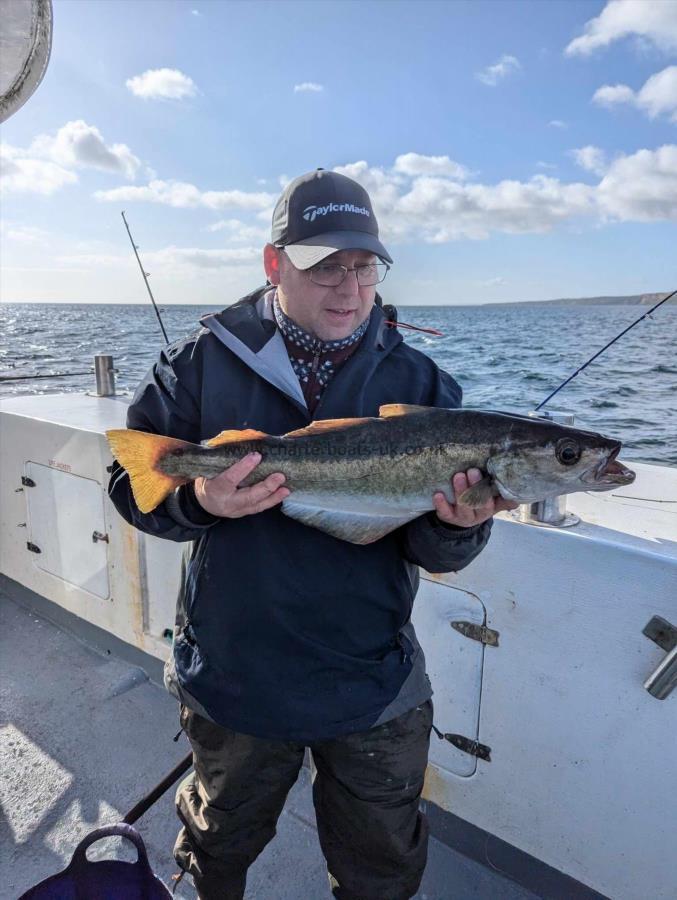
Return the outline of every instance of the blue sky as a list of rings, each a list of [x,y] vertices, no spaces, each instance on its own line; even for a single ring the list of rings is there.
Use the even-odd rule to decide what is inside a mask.
[[[3,125],[2,300],[144,302],[144,290],[119,213],[125,208],[158,301],[225,305],[262,282],[260,259],[274,201],[286,179],[319,166],[339,169],[363,182],[371,192],[384,239],[396,263],[384,288],[388,299],[401,304],[470,303],[669,290],[677,281],[677,3],[660,0],[476,2],[285,2],[55,0],[52,58],[44,81],[28,103]]]

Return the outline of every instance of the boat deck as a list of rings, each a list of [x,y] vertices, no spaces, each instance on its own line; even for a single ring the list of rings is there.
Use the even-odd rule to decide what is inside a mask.
[[[0,726],[0,746],[4,762],[0,779],[0,800],[2,807],[2,898],[15,898],[35,883],[65,867],[78,841],[95,828],[118,820],[188,752],[185,735],[175,744],[172,739],[178,729],[176,702],[141,669],[111,655],[105,655],[0,593],[0,613],[3,622],[0,645],[3,720]],[[304,767],[280,818],[277,835],[253,865],[248,878],[247,900],[319,900],[331,897],[315,825],[308,770]],[[524,900],[538,896],[431,838],[429,862],[417,900]],[[172,789],[136,824],[147,846],[151,866],[167,885],[177,870],[171,851],[178,825],[173,808]],[[115,838],[97,843],[89,855],[134,860],[135,852]],[[189,878],[180,883],[175,895],[182,899],[196,896]]]

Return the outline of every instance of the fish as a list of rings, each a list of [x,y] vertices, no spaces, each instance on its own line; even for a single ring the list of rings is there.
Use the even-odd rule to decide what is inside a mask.
[[[253,429],[227,430],[200,444],[131,429],[112,430],[105,432],[113,455],[130,476],[134,499],[141,513],[150,513],[176,488],[201,476],[213,478],[250,452],[261,453],[261,462],[241,485],[253,485],[275,472],[284,473],[290,493],[281,504],[283,514],[341,539],[358,544],[368,544],[433,509],[433,494],[442,491],[451,503],[457,502],[450,481],[453,474],[477,467],[482,473],[482,479],[462,492],[457,500],[477,509],[498,496],[523,504],[578,491],[603,491],[632,483],[636,475],[616,459],[622,443],[597,433],[555,423],[549,420],[492,411],[389,404],[380,406],[378,417],[317,420],[307,426],[277,437]]]

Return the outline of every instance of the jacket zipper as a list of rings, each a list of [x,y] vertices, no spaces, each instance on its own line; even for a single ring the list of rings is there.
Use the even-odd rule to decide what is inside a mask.
[[[311,396],[317,391],[317,375],[319,368],[321,353],[320,349],[316,349],[313,356],[308,381],[308,389]],[[317,409],[315,409],[314,413],[310,415],[311,421],[316,415]]]

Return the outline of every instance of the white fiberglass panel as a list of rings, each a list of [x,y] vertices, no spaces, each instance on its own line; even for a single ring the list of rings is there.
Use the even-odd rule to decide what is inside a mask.
[[[427,671],[433,687],[434,719],[435,726],[444,733],[458,734],[471,740],[483,740],[478,734],[484,647],[480,642],[465,636],[451,626],[451,622],[467,622],[477,626],[485,623],[485,610],[479,599],[471,593],[437,582],[422,579],[412,618],[426,657]],[[457,776],[468,777],[476,773],[477,759],[445,740],[441,740],[432,732],[429,760],[439,768]],[[490,647],[487,652],[500,652],[497,648]]]
[[[163,639],[170,642],[174,627],[176,602],[180,587],[181,575],[181,560],[176,543],[145,534],[142,537],[142,554],[145,562],[147,614],[145,618],[146,631],[158,640]]]
[[[28,461],[25,466],[25,474],[36,486],[25,486],[28,516],[27,527],[27,540],[41,551],[34,556],[34,564],[39,568],[102,599],[108,598],[110,592],[108,570],[108,544],[105,539],[93,540],[95,532],[105,538],[104,501],[102,487],[98,482],[58,469]]]

